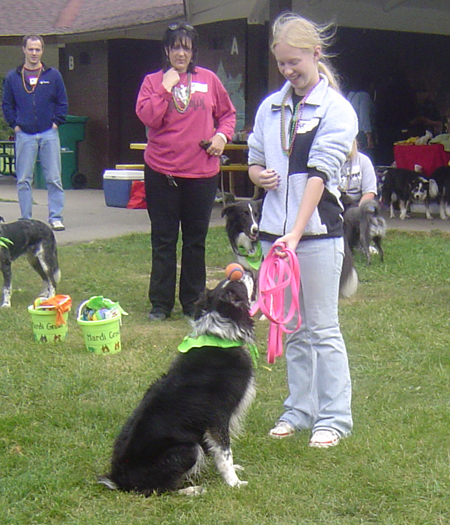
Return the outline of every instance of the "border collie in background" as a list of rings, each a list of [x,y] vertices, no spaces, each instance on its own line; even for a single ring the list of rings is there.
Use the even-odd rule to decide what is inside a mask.
[[[249,351],[255,348],[253,321],[249,314],[249,297],[253,289],[253,276],[247,272],[240,281],[223,280],[214,290],[206,290],[196,304],[193,324],[193,334],[186,338],[179,347],[180,353],[171,366],[168,372],[151,386],[115,441],[110,473],[97,480],[109,488],[142,493],[147,496],[151,494],[177,490],[185,494],[194,495],[202,492],[202,488],[193,486],[182,489],[184,483],[200,472],[206,454],[212,454],[218,470],[227,484],[234,487],[244,484],[237,476],[230,446],[230,434],[236,432],[255,394],[252,359]]]
[[[237,261],[247,270],[251,272],[256,280],[258,273],[258,261],[261,262],[262,258],[262,254],[259,239],[259,225],[261,216],[262,200],[249,200],[247,201],[239,201],[225,207],[222,211],[222,217],[226,216],[226,230],[230,244]]]
[[[414,182],[420,176],[416,171],[399,168],[389,167],[384,173],[384,180],[382,188],[382,200],[384,204],[390,208],[390,218],[395,218],[394,207],[394,203],[398,202],[400,210],[400,219],[403,220],[407,217],[407,213],[411,198],[411,192]]]
[[[38,220],[27,219],[8,223],[0,222],[0,236],[10,241],[5,241],[6,247],[0,247],[0,258],[1,270],[3,275],[2,308],[7,308],[11,307],[12,285],[12,262],[22,255],[26,254],[31,267],[41,276],[44,286],[40,296],[46,298],[54,296],[56,291],[56,285],[60,279],[60,273],[58,261],[56,240],[53,232],[49,226]]]
[[[438,188],[437,184],[435,180],[424,176],[419,176],[413,181],[410,194],[413,201],[417,203],[423,203],[425,207],[426,218],[431,221],[432,217],[429,209],[430,205],[430,202],[436,199],[438,195]]]
[[[352,252],[356,247],[360,246],[366,258],[366,264],[370,266],[371,260],[371,244],[374,244],[380,256],[382,263],[384,259],[384,254],[381,243],[386,233],[386,221],[379,214],[379,205],[376,200],[371,199],[362,202],[359,206],[347,209],[344,215],[344,235]]]
[[[224,208],[221,215],[226,217],[226,229],[230,244],[238,262],[247,270],[251,271],[257,283],[259,270],[255,270],[254,262],[262,258],[262,253],[258,253],[261,249],[259,243],[259,225],[261,214],[262,200],[253,200],[249,201],[240,201]],[[347,299],[356,293],[358,284],[358,278],[356,270],[354,266],[352,253],[347,243],[345,245],[343,264],[340,281],[340,296]]]

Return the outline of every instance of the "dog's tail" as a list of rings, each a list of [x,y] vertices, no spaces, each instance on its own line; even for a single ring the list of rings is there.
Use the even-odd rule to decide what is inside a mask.
[[[379,215],[379,203],[375,200],[367,200],[360,205],[366,211],[371,212],[372,216],[370,219],[369,232],[372,237],[384,238],[386,234],[386,222],[384,218]]]
[[[53,255],[48,262],[50,267],[49,269],[50,273],[53,277],[55,283],[59,283],[61,278],[61,271],[60,271],[58,258],[56,240],[54,239],[53,245],[52,247]]]
[[[373,238],[374,237],[384,238],[386,234],[386,222],[384,218],[382,217],[376,216],[371,219],[370,224],[370,234]]]
[[[54,268],[52,268],[52,272],[55,282],[55,283],[59,283],[61,278],[61,272],[58,263],[57,259]]]
[[[352,296],[356,293],[358,285],[358,276],[354,265],[352,252],[350,248],[349,244],[346,238],[344,236],[344,256],[340,280],[339,293],[342,298],[348,298]]]

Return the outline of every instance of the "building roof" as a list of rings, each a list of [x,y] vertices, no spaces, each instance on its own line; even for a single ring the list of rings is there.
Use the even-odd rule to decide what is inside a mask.
[[[2,0],[2,15],[0,19],[0,36],[20,36],[26,34],[54,35],[77,34],[127,28],[182,17],[184,13],[183,0]]]

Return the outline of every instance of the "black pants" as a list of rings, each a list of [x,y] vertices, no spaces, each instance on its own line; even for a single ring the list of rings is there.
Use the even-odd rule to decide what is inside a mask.
[[[158,311],[169,315],[174,307],[175,299],[177,264],[177,242],[181,224],[182,246],[179,298],[184,313],[191,313],[193,305],[205,288],[206,280],[205,255],[205,243],[218,184],[218,175],[204,179],[170,178],[145,166],[145,184],[147,207],[151,223],[152,264],[150,281],[149,296],[153,312]]]

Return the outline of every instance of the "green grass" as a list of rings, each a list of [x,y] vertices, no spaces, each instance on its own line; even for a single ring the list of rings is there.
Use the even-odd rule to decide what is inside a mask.
[[[235,461],[246,469],[239,476],[250,484],[235,490],[223,484],[211,463],[201,478],[207,494],[194,499],[171,494],[149,497],[109,491],[96,483],[96,476],[107,471],[113,440],[151,381],[165,371],[189,327],[178,306],[171,321],[153,325],[146,320],[149,308],[147,295],[150,258],[149,235],[131,235],[118,239],[59,247],[63,278],[58,292],[71,295],[74,304],[66,342],[58,346],[34,344],[27,307],[41,289],[38,277],[30,272],[26,260],[15,262],[13,308],[0,311],[0,409],[0,524],[141,525],[195,525],[394,524],[450,524],[450,462],[448,440],[450,424],[450,353],[449,349],[450,237],[442,233],[416,234],[389,231],[385,243],[385,264],[375,255],[371,267],[365,267],[361,256],[356,257],[361,283],[357,296],[340,304],[341,323],[348,350],[353,382],[354,434],[333,450],[308,449],[306,432],[283,441],[269,439],[266,434],[282,410],[286,389],[284,357],[269,367],[264,360],[267,323],[257,322],[257,339],[262,356],[257,374],[258,394],[248,416],[242,437],[234,443]],[[119,302],[128,313],[121,330],[123,352],[109,357],[87,353],[73,310],[83,299],[100,294]],[[223,269],[232,259],[223,228],[212,228],[208,240],[208,279],[211,286],[223,276]]]

